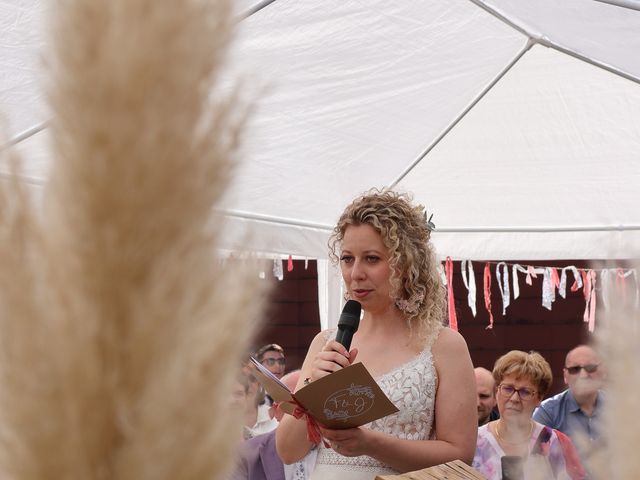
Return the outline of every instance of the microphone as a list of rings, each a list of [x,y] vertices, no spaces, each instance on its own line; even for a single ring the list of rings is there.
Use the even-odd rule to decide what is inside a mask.
[[[512,456],[506,455],[501,457],[501,471],[503,480],[524,480],[524,470],[523,465],[524,459],[520,456]]]
[[[361,304],[354,300],[348,300],[343,309],[338,322],[338,328],[336,336],[336,341],[343,345],[347,351],[349,351],[353,335],[357,330],[359,325],[361,310]]]

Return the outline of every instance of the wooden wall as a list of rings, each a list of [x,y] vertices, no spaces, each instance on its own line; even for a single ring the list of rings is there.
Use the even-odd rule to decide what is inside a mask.
[[[477,316],[474,318],[467,300],[468,291],[464,285],[459,262],[454,262],[453,279],[456,309],[460,332],[465,338],[468,344],[474,366],[481,366],[491,370],[496,359],[510,350],[537,351],[550,363],[554,379],[549,395],[562,391],[564,387],[562,372],[566,353],[577,344],[589,341],[590,334],[583,320],[585,302],[582,289],[571,293],[570,288],[573,283],[573,275],[569,273],[567,277],[567,295],[565,299],[556,294],[556,300],[552,305],[552,310],[548,310],[542,306],[542,288],[543,276],[532,279],[532,286],[526,285],[524,274],[519,274],[520,297],[514,300],[513,295],[511,269],[509,267],[511,303],[503,316],[503,304],[495,273],[495,263],[491,262],[490,267],[492,276],[491,291],[491,308],[494,318],[493,329],[487,329],[489,322],[489,315],[485,307],[483,285],[483,274],[485,262],[473,262],[477,289],[476,294]],[[585,262],[546,261],[538,264],[544,266],[586,266]],[[523,265],[536,265],[536,262],[526,261],[513,262]]]
[[[467,340],[474,365],[491,369],[495,360],[501,355],[512,349],[535,350],[542,354],[551,364],[554,380],[550,394],[563,390],[562,370],[566,352],[577,344],[589,341],[590,336],[583,318],[585,304],[582,291],[570,292],[573,276],[568,275],[566,300],[557,295],[551,311],[541,306],[542,274],[533,280],[533,286],[526,285],[523,273],[519,275],[520,295],[516,301],[511,291],[511,303],[505,315],[502,314],[502,302],[495,276],[495,262],[491,262],[492,282],[492,311],[494,315],[494,327],[487,330],[488,314],[484,306],[483,279],[484,261],[473,262],[477,287],[476,296],[477,314],[474,318],[467,303],[467,290],[463,283],[459,262],[454,262],[453,285],[460,332]],[[270,307],[265,315],[265,325],[256,342],[256,346],[272,342],[282,345],[287,355],[287,370],[300,367],[308,346],[316,333],[320,330],[317,298],[317,270],[315,261],[309,261],[305,271],[304,261],[294,261],[293,272],[284,271],[284,281],[272,280],[275,284]],[[588,261],[549,261],[539,262],[523,260],[514,262],[525,265],[589,267]]]
[[[309,259],[306,270],[304,260],[293,260],[293,271],[289,272],[284,261],[284,276],[282,281],[275,279],[271,274],[267,273],[268,280],[274,283],[269,305],[264,316],[264,325],[254,343],[256,348],[269,343],[277,343],[284,348],[287,361],[287,371],[300,368],[309,345],[315,336],[320,330],[320,321],[318,303],[317,262]]]

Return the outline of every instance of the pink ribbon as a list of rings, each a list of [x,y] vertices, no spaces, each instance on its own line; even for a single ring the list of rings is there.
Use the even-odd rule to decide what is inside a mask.
[[[455,308],[455,300],[453,292],[453,283],[452,279],[453,273],[453,262],[450,256],[446,256],[445,269],[447,280],[448,301],[449,319],[449,324],[450,328],[456,331],[458,330],[458,326],[456,313]]]
[[[581,271],[583,282],[583,290],[586,304],[585,305],[585,309],[583,317],[584,322],[588,324],[588,329],[592,334],[595,329],[595,321],[596,299],[595,289],[596,279],[596,272],[592,270],[583,271]]]
[[[554,289],[558,287],[560,283],[560,281],[558,273],[556,268],[552,266],[551,271],[551,277],[552,285],[554,288]]]
[[[484,270],[484,294],[485,306],[488,312],[489,316],[489,325],[485,328],[492,329],[494,321],[493,316],[491,309],[491,291],[490,293],[491,285],[491,277],[490,266],[489,262],[486,262]]]

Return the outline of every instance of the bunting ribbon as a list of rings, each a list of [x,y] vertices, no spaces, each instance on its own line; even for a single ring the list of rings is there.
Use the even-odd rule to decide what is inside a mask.
[[[520,293],[519,288],[519,281],[517,273],[519,272],[523,273],[527,273],[527,270],[522,267],[521,265],[517,264],[513,264],[512,269],[512,273],[513,291],[514,299],[518,298]]]
[[[457,319],[455,308],[455,301],[453,291],[453,284],[452,280],[453,270],[453,262],[450,256],[446,256],[445,268],[447,280],[448,301],[449,319],[449,327],[457,332],[458,328]]]
[[[546,267],[544,271],[543,283],[542,292],[542,305],[549,310],[553,309],[552,308],[552,304],[555,300],[555,289],[559,286],[560,282],[556,268],[552,267]]]
[[[626,304],[627,297],[626,278],[632,274],[635,274],[635,270],[630,270],[626,272],[621,268],[616,268],[616,286],[619,293],[620,291],[625,306]]]
[[[474,318],[476,316],[476,285],[474,272],[473,265],[472,261],[467,260],[463,260],[461,263],[461,271],[464,285],[468,290],[468,304],[471,310]]]
[[[287,272],[292,272],[294,268],[293,263],[292,255],[290,255],[288,256],[287,267]]]
[[[536,268],[532,266],[528,266],[526,269],[518,264],[513,264],[512,272],[513,280],[513,287],[514,299],[518,298],[520,293],[519,288],[519,281],[517,273],[526,273],[526,280],[525,280],[528,285],[532,285],[532,277],[537,279],[537,274],[541,274],[544,273],[544,268]]]
[[[489,261],[485,264],[484,271],[483,281],[484,285],[484,292],[485,308],[487,309],[489,316],[489,325],[485,328],[492,329],[494,321],[492,312],[491,307],[491,274]]]
[[[282,260],[277,258],[276,257],[273,261],[273,275],[280,281],[282,281],[284,277],[283,271]]]
[[[580,274],[575,266],[567,266],[562,269],[558,291],[559,295],[563,298],[566,298],[566,290],[567,270],[569,270],[573,273],[574,277],[574,282],[571,287],[571,291],[575,292],[583,286],[582,279]]]
[[[502,311],[503,317],[506,313],[506,310],[510,303],[509,271],[506,262],[499,262],[496,267],[496,279],[502,298]],[[503,268],[503,273],[501,276],[500,269],[501,265]],[[504,282],[501,280],[504,275]]]
[[[584,322],[588,324],[588,329],[592,334],[595,329],[595,327],[596,293],[595,295],[596,274],[594,270],[583,271],[581,273],[584,286],[583,291],[586,304],[585,305],[585,309],[583,317]]]

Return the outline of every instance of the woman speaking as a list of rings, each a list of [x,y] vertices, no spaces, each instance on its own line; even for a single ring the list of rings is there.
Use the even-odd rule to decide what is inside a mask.
[[[312,341],[302,368],[300,387],[304,381],[314,381],[358,361],[364,365],[400,411],[362,427],[342,430],[321,429],[331,448],[320,445],[312,480],[355,480],[374,479],[376,475],[417,470],[456,459],[471,461],[475,447],[477,424],[475,382],[471,361],[465,341],[456,331],[442,327],[446,312],[444,290],[430,237],[431,229],[422,207],[413,205],[407,196],[386,190],[370,192],[354,200],[341,215],[330,242],[330,253],[339,263],[348,297],[361,303],[364,314],[349,351],[335,340],[335,329],[322,332]],[[306,455],[312,445],[308,439],[305,422],[286,415],[277,429],[277,451],[285,463],[293,463]]]

